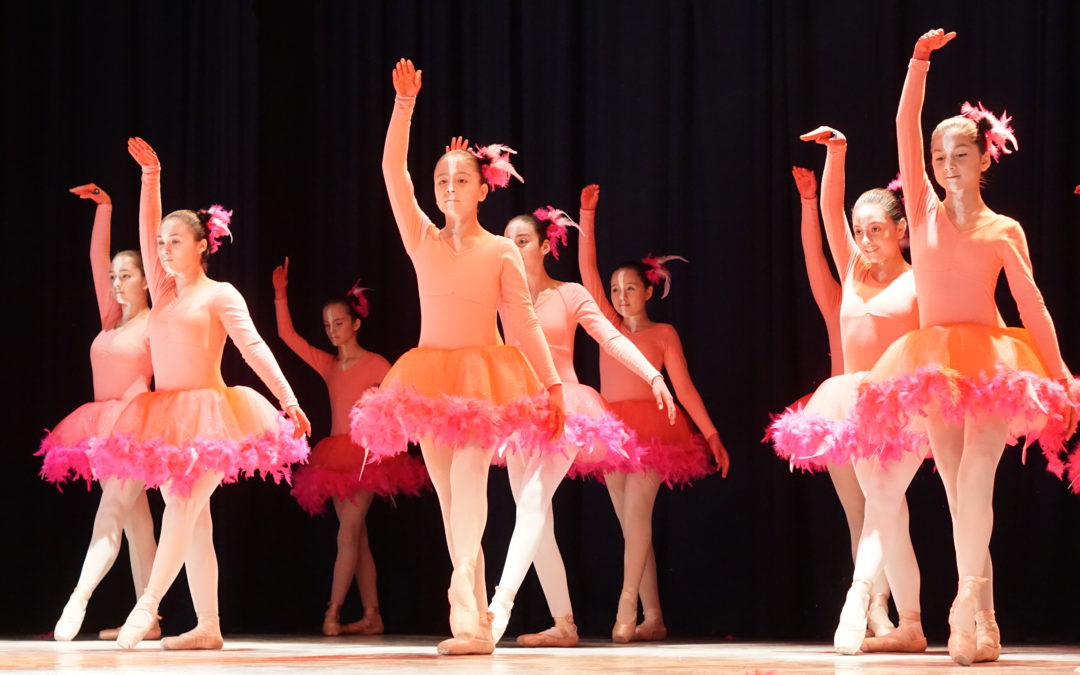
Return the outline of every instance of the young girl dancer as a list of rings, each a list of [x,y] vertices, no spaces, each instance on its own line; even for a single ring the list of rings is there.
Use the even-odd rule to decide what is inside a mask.
[[[803,140],[820,142],[828,147],[821,200],[826,233],[837,269],[843,273],[840,328],[845,374],[825,381],[803,409],[786,412],[769,428],[779,454],[796,462],[851,464],[852,444],[858,441],[842,433],[860,380],[892,342],[917,326],[918,318],[914,279],[900,248],[908,226],[899,198],[890,190],[872,189],[862,194],[852,209],[852,226],[849,230],[844,210],[846,138],[834,129],[822,127],[802,136]],[[855,565],[854,582],[848,594],[834,638],[834,648],[841,654],[854,654],[862,647],[866,650],[924,651],[927,645],[921,629],[918,568],[908,534],[905,492],[924,454],[916,452],[885,468],[877,460],[856,462],[855,468],[865,499],[865,510]],[[872,627],[875,637],[863,644],[869,616],[873,607],[887,615],[887,600],[875,586],[884,585],[882,572],[886,560],[901,621],[900,633]]]
[[[655,560],[652,544],[652,510],[660,484],[684,483],[708,473],[705,445],[693,432],[682,410],[678,408],[674,427],[655,405],[652,393],[637,375],[602,351],[600,358],[601,393],[618,416],[637,432],[639,443],[647,450],[640,472],[614,472],[603,474],[624,536],[624,575],[612,640],[621,643],[637,640],[659,640],[667,637],[659,600]],[[678,334],[670,324],[655,323],[647,316],[646,303],[662,277],[666,294],[668,273],[659,259],[646,258],[650,264],[630,263],[618,267],[611,277],[611,303],[608,299],[596,265],[595,210],[599,197],[599,185],[586,186],[581,192],[579,266],[583,283],[607,317],[658,369],[666,367],[678,396],[702,434],[724,478],[729,470],[729,457],[689,375]],[[637,625],[639,593],[644,611],[644,623]]]
[[[524,646],[576,646],[578,638],[562,560],[555,537],[551,502],[554,492],[575,463],[579,472],[608,471],[627,467],[627,451],[634,452],[635,439],[624,423],[610,413],[597,391],[578,382],[573,366],[574,335],[579,324],[594,338],[604,352],[649,384],[657,408],[666,409],[669,423],[674,423],[675,407],[661,373],[606,319],[583,285],[552,280],[543,264],[549,252],[557,259],[559,242],[565,243],[567,227],[575,224],[562,212],[549,208],[512,218],[503,234],[516,245],[523,260],[529,291],[563,386],[567,413],[566,431],[558,444],[543,448],[524,448],[506,455],[508,474],[516,505],[516,518],[503,572],[490,605],[493,616],[493,637],[497,643],[505,629],[516,594],[531,564],[536,566],[555,625],[545,632],[520,636],[517,642]],[[506,330],[507,344],[520,344],[515,330]]]
[[[928,436],[950,505],[959,579],[958,591],[949,614],[949,654],[960,665],[998,659],[1001,638],[993,613],[989,548],[993,520],[992,499],[996,469],[1005,445],[1024,435],[1028,444],[1038,439],[1053,471],[1059,474],[1065,467],[1057,454],[1075,423],[1075,404],[1068,391],[1074,383],[1062,359],[1052,320],[1034,280],[1025,235],[1017,221],[989,210],[980,193],[983,174],[1015,141],[1005,116],[1000,121],[980,108],[964,107],[964,115],[943,120],[932,133],[930,148],[934,178],[947,195],[940,201],[925,171],[921,124],[921,111],[930,54],[950,41],[956,34],[933,29],[920,37],[915,46],[897,113],[897,134],[901,177],[910,224],[914,275],[919,291],[920,327],[894,343],[880,358],[860,391],[854,415],[857,432],[885,455],[915,448]],[[1000,327],[993,289],[1003,268],[1026,329]],[[925,421],[925,428],[908,425]]]
[[[369,635],[383,633],[383,627],[378,600],[375,563],[371,553],[365,521],[368,509],[375,496],[389,499],[396,495],[417,495],[430,484],[423,462],[407,454],[398,455],[365,467],[367,452],[352,442],[348,434],[348,412],[366,389],[378,386],[391,366],[386,359],[363,348],[358,341],[359,328],[368,315],[368,302],[361,289],[355,286],[343,298],[329,301],[322,308],[324,330],[338,354],[333,355],[311,345],[295,331],[288,306],[287,290],[289,262],[287,257],[272,273],[278,334],[291,349],[323,378],[329,392],[332,418],[331,435],[316,444],[306,465],[299,468],[294,475],[292,493],[303,508],[313,515],[323,513],[327,499],[332,499],[339,526],[330,601],[322,626],[323,635],[356,634]],[[338,616],[354,574],[365,610],[362,620],[342,625]]]
[[[143,478],[149,486],[160,486],[165,503],[159,546],[146,588],[121,629],[117,641],[122,648],[132,649],[151,629],[160,600],[184,565],[198,621],[194,630],[161,642],[165,649],[217,649],[223,645],[218,619],[217,574],[209,499],[219,483],[235,481],[240,473],[288,476],[289,464],[304,461],[309,451],[303,436],[311,427],[270,352],[253,325],[242,297],[231,284],[212,281],[205,273],[206,258],[228,233],[227,213],[214,206],[209,212],[176,211],[161,219],[160,166],[157,155],[143,139],[132,138],[127,149],[143,169],[140,208],[140,240],[153,306],[148,320],[156,391],[140,394],[121,412],[107,454],[106,474]],[[279,400],[289,419],[285,420],[263,396],[246,387],[226,387],[219,371],[226,335],[232,339],[248,363]]]
[[[393,72],[396,99],[384,149],[383,174],[400,235],[417,273],[422,319],[419,346],[403,355],[390,370],[379,389],[367,392],[352,412],[352,437],[376,457],[405,451],[407,439],[419,442],[440,503],[453,570],[449,591],[451,637],[437,647],[440,654],[490,653],[494,650],[480,547],[487,514],[486,483],[493,451],[515,434],[522,437],[526,446],[540,441],[539,435],[558,435],[563,425],[562,387],[532,306],[521,258],[512,242],[485,231],[477,220],[477,209],[493,185],[506,185],[512,172],[504,146],[489,146],[477,156],[458,149],[445,154],[435,165],[434,182],[436,204],[446,217],[446,227],[438,229],[419,208],[406,164],[411,113],[421,86],[421,72],[403,58]],[[526,353],[502,344],[495,321],[499,306]]]
[[[97,204],[90,245],[90,262],[102,329],[90,346],[95,402],[83,405],[59,423],[43,441],[38,454],[44,455],[42,475],[50,481],[64,481],[71,475],[91,481],[95,476],[90,462],[94,446],[111,432],[112,425],[129,398],[148,390],[152,374],[147,328],[148,305],[146,281],[139,252],[127,250],[117,253],[109,264],[111,201],[107,193],[92,183],[70,189],[72,193]],[[90,596],[115,561],[121,546],[121,531],[126,532],[133,580],[137,597],[146,585],[156,549],[152,519],[142,481],[108,478],[101,480],[102,494],[96,514],[91,539],[78,581],[53,631],[57,641],[71,641],[79,632]],[[156,617],[150,630],[156,640],[161,635]],[[99,635],[104,639],[115,639],[115,630],[105,630]]]

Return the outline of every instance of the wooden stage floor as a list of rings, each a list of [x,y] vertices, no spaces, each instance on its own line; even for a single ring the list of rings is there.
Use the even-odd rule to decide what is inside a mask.
[[[493,656],[437,657],[434,647],[437,637],[394,636],[332,638],[283,636],[227,636],[224,650],[201,652],[163,652],[156,641],[145,642],[132,652],[121,651],[113,643],[85,640],[63,643],[40,640],[0,640],[0,672],[82,671],[91,673],[119,671],[133,674],[292,673],[356,672],[366,675],[380,673],[483,673],[506,674],[531,673],[664,673],[670,675],[686,673],[866,674],[901,675],[920,673],[973,673],[972,669],[958,667],[949,660],[943,645],[933,645],[927,654],[838,656],[823,644],[721,642],[717,643],[671,641],[647,644],[615,645],[605,641],[586,640],[576,649],[521,649],[507,639]],[[1080,672],[1080,646],[1008,646],[999,662],[975,666],[998,674],[1061,673]]]

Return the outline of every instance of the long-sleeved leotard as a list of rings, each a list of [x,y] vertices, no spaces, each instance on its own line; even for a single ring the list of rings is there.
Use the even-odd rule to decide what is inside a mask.
[[[44,440],[37,454],[44,455],[42,476],[51,481],[60,481],[72,476],[89,481],[96,476],[87,451],[110,433],[117,417],[129,399],[148,390],[153,377],[146,315],[136,316],[117,328],[122,316],[122,308],[115,297],[109,275],[109,263],[111,204],[97,205],[90,246],[90,261],[101,327],[90,348],[90,358],[93,380],[94,402],[83,405],[62,420]]]
[[[1054,472],[1059,473],[1063,467],[1055,452],[1061,448],[1066,433],[1062,412],[1068,403],[1064,387],[1057,381],[1070,376],[1059,351],[1054,325],[1033,277],[1026,239],[1018,222],[1003,215],[986,212],[968,229],[960,230],[951,222],[925,171],[920,118],[929,61],[911,59],[897,116],[897,131],[901,176],[909,218],[914,276],[920,299],[920,328],[893,344],[874,367],[860,396],[855,416],[858,430],[886,451],[895,451],[898,437],[909,450],[922,439],[923,433],[899,434],[909,421],[934,405],[948,421],[959,423],[972,412],[1010,419],[1010,441],[1025,435],[1028,443],[1039,440]],[[995,286],[1003,269],[1026,329],[1002,328],[994,298]]]
[[[830,356],[830,376],[841,375],[844,371],[843,351],[840,336],[840,316],[842,296],[842,287],[835,279],[823,253],[818,214],[817,200],[802,198],[801,209],[801,237],[805,266],[813,298],[825,323],[829,342]]]
[[[314,515],[322,513],[328,498],[350,498],[360,491],[369,491],[386,498],[401,494],[416,495],[430,484],[423,462],[407,454],[396,456],[365,466],[366,452],[349,438],[349,411],[366,391],[380,384],[390,368],[390,363],[380,355],[367,350],[356,363],[343,371],[336,356],[313,346],[295,331],[289,310],[287,298],[276,298],[275,303],[278,333],[287,346],[324,379],[330,399],[331,415],[331,435],[323,439],[313,448],[307,465],[299,468],[294,475],[291,493],[305,510]]]
[[[139,395],[126,407],[117,422],[117,428],[131,435],[130,449],[118,441],[102,459],[110,464],[106,470],[119,478],[139,478],[152,488],[172,480],[172,490],[184,495],[194,480],[206,472],[222,473],[224,482],[232,482],[241,474],[267,473],[278,480],[289,475],[289,465],[304,460],[308,453],[305,439],[293,439],[292,426],[260,394],[246,387],[226,387],[219,370],[226,337],[231,338],[245,360],[276,397],[283,409],[296,404],[296,399],[268,347],[256,331],[243,298],[232,285],[204,278],[186,289],[182,297],[177,294],[175,279],[166,273],[156,253],[156,231],[161,219],[160,169],[143,169],[140,209],[140,244],[153,305],[149,319],[149,335],[155,378],[155,391]]]
[[[474,238],[466,249],[455,249],[418,206],[406,164],[410,122],[414,100],[397,97],[384,148],[383,171],[393,212],[403,243],[416,271],[421,309],[421,333],[418,347],[407,353],[394,365],[379,391],[369,393],[354,410],[352,421],[353,438],[377,457],[404,451],[406,440],[429,436],[455,448],[471,442],[490,447],[502,442],[513,431],[544,427],[531,399],[560,382],[532,305],[521,258],[512,241],[486,232]],[[495,320],[501,307],[509,327],[520,337],[521,352],[503,346]],[[460,405],[449,407],[440,402],[437,410],[430,410],[431,398],[455,399]],[[486,401],[482,413],[463,400]]]

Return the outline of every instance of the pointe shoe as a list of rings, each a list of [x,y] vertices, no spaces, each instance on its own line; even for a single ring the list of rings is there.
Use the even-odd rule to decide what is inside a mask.
[[[984,662],[995,661],[999,659],[1001,650],[1000,637],[1000,629],[996,621],[994,610],[978,610],[975,615],[976,629],[976,649],[975,662]]]
[[[79,633],[84,617],[89,597],[76,588],[63,608],[61,616],[55,625],[53,635],[55,641],[71,641]]]
[[[888,605],[889,597],[889,593],[876,593],[872,595],[867,617],[868,629],[877,637],[883,636],[895,630],[896,626],[891,621],[889,617],[889,610]]]
[[[448,590],[448,599],[450,607],[449,620],[451,632],[454,637],[467,638],[473,638],[479,635],[480,618],[474,593],[475,561],[463,560],[456,564],[452,573],[450,586]]]
[[[638,598],[636,592],[623,589],[620,594],[616,619],[612,632],[612,641],[623,645],[633,640],[637,625]]]
[[[975,619],[978,596],[982,585],[989,580],[985,577],[966,576],[960,579],[958,586],[958,592],[950,609],[949,618],[950,635],[948,641],[948,652],[953,661],[962,666],[969,666],[974,662],[976,655],[976,623]]]
[[[116,642],[121,648],[130,650],[146,637],[156,620],[156,614],[142,606],[138,603],[129,614],[124,624],[119,631]]]
[[[157,616],[152,626],[143,639],[150,640],[156,640],[161,639],[160,616]],[[112,641],[117,640],[121,627],[100,630],[97,637],[101,640],[105,640]]]
[[[635,641],[658,641],[666,639],[667,635],[667,630],[663,620],[662,613],[659,609],[651,610],[647,609],[643,611],[644,619],[642,623],[636,626],[633,639]]]
[[[340,635],[342,631],[342,627],[339,616],[340,610],[340,606],[330,605],[325,613],[321,630],[323,635],[332,637]]]
[[[378,607],[367,609],[363,618],[355,622],[347,624],[341,626],[341,633],[353,635],[378,635],[384,633],[384,625]]]
[[[869,580],[855,579],[847,593],[846,598],[834,636],[834,649],[837,653],[845,655],[852,655],[857,653],[865,637],[867,625],[867,616],[870,600],[870,592],[872,584]]]
[[[485,655],[492,654],[495,648],[495,643],[492,638],[492,616],[490,612],[486,612],[478,622],[479,628],[475,634],[468,636],[463,635],[450,638],[439,643],[437,647],[437,653],[441,655]]]
[[[494,595],[489,605],[490,614],[492,615],[492,640],[497,644],[500,640],[505,632],[514,602],[515,595],[514,591],[504,587],[496,586]]]
[[[860,650],[864,652],[884,652],[917,653],[925,652],[927,645],[927,641],[923,632],[921,622],[921,614],[917,612],[900,612],[900,619],[899,626],[888,634],[864,639]]]
[[[194,629],[177,636],[164,638],[161,642],[162,648],[166,650],[210,650],[223,649],[223,639],[216,622],[212,625],[198,624]]]
[[[579,637],[571,614],[564,617],[554,617],[555,626],[539,633],[519,635],[517,639],[517,644],[522,647],[562,647],[567,648],[579,646]]]

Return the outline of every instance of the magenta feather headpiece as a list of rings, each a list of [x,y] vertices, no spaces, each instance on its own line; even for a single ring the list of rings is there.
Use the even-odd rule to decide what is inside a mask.
[[[508,146],[500,144],[491,144],[486,146],[478,146],[468,151],[479,160],[481,172],[484,182],[488,184],[491,189],[506,187],[509,183],[511,176],[524,183],[524,179],[517,172],[510,161],[510,155],[518,152]]]
[[[661,298],[666,298],[669,292],[671,275],[665,264],[672,260],[678,260],[688,263],[688,260],[679,255],[653,256],[651,253],[640,261],[648,268],[646,274],[648,282],[654,285],[658,285],[663,281],[664,289]]]
[[[369,288],[359,286],[361,279],[358,279],[346,294],[347,299],[354,310],[360,317],[367,318],[370,311],[370,307],[368,299],[365,293]]]
[[[570,226],[581,230],[577,223],[570,218],[566,212],[548,205],[549,206],[536,209],[533,215],[542,223],[548,223],[545,231],[547,239],[551,247],[551,252],[555,259],[559,260],[559,253],[558,248],[559,244],[566,245],[568,241],[567,236],[567,231]]]
[[[213,205],[206,209],[202,209],[198,212],[206,217],[205,225],[208,231],[209,249],[210,254],[216,253],[220,246],[220,240],[227,235],[232,242],[233,236],[229,228],[233,211],[227,210],[222,205]]]
[[[1012,118],[1004,110],[1000,119],[983,107],[980,101],[976,107],[967,102],[962,105],[961,111],[962,115],[978,123],[983,120],[987,120],[989,127],[986,132],[987,150],[995,161],[999,161],[1002,154],[1011,154],[1014,150],[1018,150],[1018,144],[1011,125]],[[1009,142],[1013,146],[1012,150],[1008,146]]]

